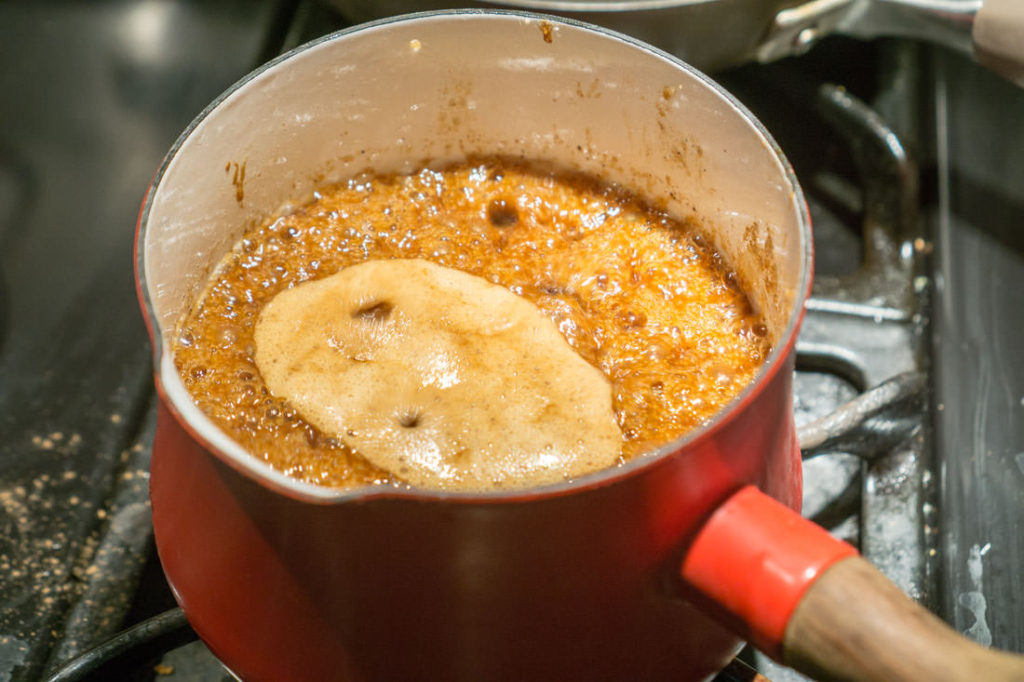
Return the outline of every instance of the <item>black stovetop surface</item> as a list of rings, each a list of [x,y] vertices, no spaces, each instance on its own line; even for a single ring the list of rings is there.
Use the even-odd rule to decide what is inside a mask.
[[[213,97],[264,57],[267,26],[277,8],[273,3],[240,1],[211,4],[182,2],[98,3],[4,3],[0,8],[0,303],[0,680],[38,680],[42,671],[121,627],[148,551],[150,521],[147,498],[148,448],[152,430],[152,374],[147,337],[134,295],[132,241],[136,215],[149,180],[175,137]]]
[[[0,682],[34,680],[118,630],[173,605],[152,548],[147,493],[149,448],[155,418],[150,352],[132,281],[132,244],[136,215],[148,182],[170,144],[194,116],[230,83],[284,48],[345,23],[318,3],[281,0],[201,2],[148,0],[143,2],[0,3],[0,384]],[[1020,200],[1006,197],[1016,178],[1024,185],[1024,152],[1008,161],[994,180],[979,160],[957,173],[934,170],[943,149],[975,160],[978,142],[994,144],[993,135],[946,125],[896,126],[920,151],[926,183],[922,215],[925,233],[943,232],[951,242],[919,284],[940,302],[940,315],[957,329],[920,344],[926,366],[933,351],[945,369],[933,376],[933,405],[946,452],[923,468],[953,494],[940,510],[913,512],[943,532],[929,547],[937,550],[916,595],[962,630],[1005,648],[1024,651],[1024,587],[1017,577],[1024,563],[1024,535],[1019,521],[1024,509],[1024,386],[1024,366],[1003,359],[1022,347],[1024,267]],[[897,80],[884,73],[900,60],[888,48],[832,39],[807,56],[771,67],[746,67],[721,75],[722,81],[753,109],[780,140],[808,191],[816,229],[816,271],[834,279],[855,271],[862,261],[861,215],[865,210],[849,155],[801,101],[821,82],[837,81],[862,98],[906,115],[907,107],[892,106]],[[860,464],[845,462],[839,480],[809,464],[807,477],[830,489],[831,500],[810,499],[811,512],[845,538],[860,541]],[[864,386],[813,362],[796,378],[798,421],[820,416]],[[1017,107],[1023,100],[961,60],[943,53],[922,61],[939,84],[969,76],[980,96],[1000,95]],[[221,680],[224,674],[198,642],[175,651],[168,660],[180,679]],[[921,88],[954,118],[968,97],[934,86]],[[984,277],[948,253],[963,247],[994,266]],[[980,192],[1006,229],[977,230],[986,215]],[[994,335],[976,334],[962,325],[997,325]],[[968,392],[973,403],[957,409],[950,395]],[[986,523],[993,516],[1012,518],[997,528]],[[998,315],[997,298],[1017,314]],[[969,300],[954,294],[960,285],[972,291]],[[152,679],[150,666],[132,679]],[[970,457],[946,456],[961,447]],[[927,330],[927,319],[908,326]],[[976,299],[994,308],[978,311]]]

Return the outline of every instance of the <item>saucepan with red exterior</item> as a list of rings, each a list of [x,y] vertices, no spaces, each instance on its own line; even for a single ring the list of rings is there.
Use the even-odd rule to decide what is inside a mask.
[[[811,280],[811,228],[799,184],[777,146],[750,113],[708,78],[672,57],[632,39],[577,23],[521,13],[459,11],[394,18],[344,31],[299,48],[243,79],[207,109],[178,140],[152,182],[140,216],[136,248],[139,293],[153,341],[160,411],[152,462],[151,492],[156,543],[167,578],[193,627],[224,664],[244,680],[702,679],[725,665],[745,638],[785,662],[842,677],[901,679],[903,661],[925,661],[942,674],[988,664],[1009,678],[1023,669],[1012,658],[972,648],[915,608],[843,544],[800,518],[801,472],[791,406],[794,343]],[[640,192],[679,217],[701,221],[765,320],[773,350],[753,383],[704,427],[624,465],[556,485],[507,492],[445,493],[383,487],[334,490],[292,480],[245,453],[194,406],[170,357],[177,322],[196,298],[211,270],[244,231],[323,184],[365,171],[413,171],[418,165],[491,155],[520,157],[596,174]]]

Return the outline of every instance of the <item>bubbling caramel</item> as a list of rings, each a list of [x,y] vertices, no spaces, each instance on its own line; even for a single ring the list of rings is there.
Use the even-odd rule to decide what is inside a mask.
[[[293,478],[322,485],[344,487],[372,484],[415,485],[414,477],[400,475],[394,463],[361,451],[359,442],[309,416],[311,412],[270,388],[257,363],[256,327],[262,312],[276,295],[301,283],[324,279],[366,261],[417,259],[480,277],[526,300],[549,319],[571,350],[606,377],[622,444],[612,466],[655,448],[707,422],[748,384],[770,350],[763,325],[720,256],[701,235],[697,226],[676,221],[624,190],[585,176],[539,171],[523,164],[490,160],[404,175],[364,175],[318,192],[310,203],[248,232],[217,267],[200,299],[180,323],[174,348],[175,363],[190,394],[208,416],[252,454]],[[539,481],[513,474],[488,480],[483,488],[529,486]],[[392,311],[369,306],[364,313],[370,323],[386,319]]]

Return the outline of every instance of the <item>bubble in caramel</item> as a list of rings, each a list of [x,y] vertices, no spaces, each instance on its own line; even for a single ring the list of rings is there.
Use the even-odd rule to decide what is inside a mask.
[[[723,260],[695,225],[674,219],[625,190],[579,174],[552,172],[509,161],[485,160],[403,175],[362,175],[335,186],[321,188],[310,203],[250,230],[220,262],[202,295],[178,327],[173,360],[198,407],[254,456],[298,480],[330,486],[417,485],[395,462],[381,466],[338,426],[326,428],[269,382],[258,364],[257,321],[276,295],[303,283],[322,280],[369,261],[420,260],[480,278],[525,300],[548,319],[571,350],[606,378],[620,441],[612,466],[654,449],[707,422],[751,381],[770,349],[763,324]],[[367,300],[357,313],[366,323],[379,324],[395,313],[388,302]],[[503,480],[488,479],[487,486],[513,488],[537,484],[511,475]]]

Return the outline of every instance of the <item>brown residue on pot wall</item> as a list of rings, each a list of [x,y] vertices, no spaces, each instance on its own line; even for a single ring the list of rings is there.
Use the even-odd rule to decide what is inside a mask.
[[[754,255],[761,270],[763,276],[770,279],[769,286],[777,286],[777,278],[773,268],[774,260],[774,247],[771,233],[766,233],[762,240],[761,233],[761,226],[755,222],[751,222],[744,231],[744,243],[748,250]]]
[[[246,168],[246,160],[241,163],[228,161],[226,165],[225,172],[231,175],[231,182],[235,189],[235,197],[240,206],[244,198],[244,184]]]
[[[451,154],[456,147],[464,153],[469,151],[475,142],[475,135],[466,133],[467,130],[472,130],[473,126],[467,124],[467,119],[474,115],[470,107],[470,99],[473,93],[471,84],[466,81],[454,81],[444,87],[441,91],[444,98],[444,105],[439,108],[438,129],[439,133],[444,134],[447,139],[443,150],[446,155]],[[453,137],[457,142],[452,143]]]
[[[703,160],[704,153],[702,147],[683,134],[671,129],[659,119],[658,127],[668,138],[670,142],[666,151],[666,158],[677,163],[689,175],[699,180],[703,179],[705,168]]]
[[[549,43],[553,43],[553,27],[549,22],[545,21],[541,21],[539,26],[544,42]]]
[[[785,302],[781,295],[778,272],[776,266],[774,241],[770,230],[766,230],[758,222],[752,222],[745,228],[743,239],[745,250],[752,258],[757,281],[744,281],[748,277],[745,268],[740,268],[737,273],[741,277],[740,285],[747,291],[752,293],[759,289],[764,293],[757,297],[761,302],[760,314],[769,320],[779,319],[784,313]],[[772,342],[777,342],[773,337]]]
[[[703,179],[705,168],[703,158],[704,154],[702,146],[680,130],[668,123],[673,109],[673,100],[676,96],[677,86],[665,85],[662,89],[660,95],[655,101],[655,107],[658,114],[657,121],[658,128],[668,143],[666,147],[668,160],[673,160],[683,167],[687,174],[699,180]]]
[[[670,103],[675,93],[676,88],[673,86],[667,85],[662,88],[661,97],[660,99],[656,100],[655,104],[659,119],[665,118],[670,112]]]

